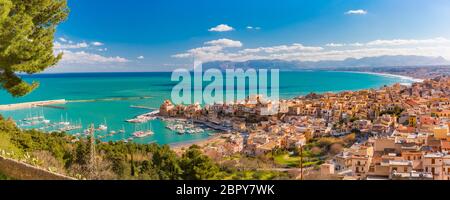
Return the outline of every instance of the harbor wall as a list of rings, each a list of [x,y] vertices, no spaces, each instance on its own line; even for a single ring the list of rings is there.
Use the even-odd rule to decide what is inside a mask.
[[[51,172],[31,165],[17,161],[12,159],[6,158],[0,156],[0,172],[5,175],[14,179],[21,180],[76,180],[76,179],[63,175]]]
[[[13,104],[0,105],[0,111],[13,110],[22,109],[33,108],[31,107],[42,106],[58,104],[64,104],[68,102],[64,99],[59,99],[61,100],[53,100],[43,101],[29,102]]]

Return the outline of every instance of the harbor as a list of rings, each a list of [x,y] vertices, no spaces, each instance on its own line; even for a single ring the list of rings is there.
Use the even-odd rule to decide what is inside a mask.
[[[68,109],[57,109],[39,104],[26,109],[11,110],[10,112],[18,113],[14,119],[18,127],[24,130],[37,130],[49,133],[55,133],[64,132],[75,137],[74,142],[93,135],[94,137],[102,142],[108,142],[112,141],[125,143],[132,142],[143,144],[160,143],[161,139],[173,138],[172,140],[176,143],[186,141],[190,141],[192,137],[195,140],[201,140],[207,138],[213,134],[212,129],[200,128],[197,123],[195,126],[191,123],[189,124],[185,122],[167,120],[159,116],[159,110],[151,110],[141,114],[144,108],[135,109],[135,106],[127,106],[137,114],[135,116],[128,119],[123,119],[127,116],[117,117],[112,117],[105,113],[98,112],[95,118],[91,117],[83,117],[87,114],[78,112],[75,106],[82,105],[97,104],[100,102],[83,102],[82,104],[66,101],[65,107]],[[91,125],[94,127],[93,134],[90,130]]]

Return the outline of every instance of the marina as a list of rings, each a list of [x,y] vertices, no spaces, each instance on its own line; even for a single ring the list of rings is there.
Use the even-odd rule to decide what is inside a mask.
[[[152,127],[152,124],[157,123],[164,123],[165,129],[170,131],[169,135],[197,135],[206,133],[207,136],[213,135],[210,130],[207,134],[205,129],[193,124],[195,123],[184,120],[161,119],[158,115],[159,110],[154,111],[138,115],[134,118],[129,120],[124,120],[129,124],[133,126],[134,131],[127,130],[124,125],[119,129],[111,127],[107,122],[106,118],[100,123],[96,125],[92,124],[95,137],[102,141],[122,141],[127,143],[135,141],[137,139],[141,140],[155,135],[155,132]],[[17,126],[22,129],[29,130],[34,129],[50,133],[57,132],[65,132],[74,136],[78,139],[87,137],[92,135],[91,130],[85,126],[84,128],[81,118],[75,121],[71,119],[67,112],[65,115],[61,114],[59,120],[48,120],[44,114],[44,107],[33,107],[35,108],[30,108],[26,117],[18,121]],[[158,140],[151,140],[151,142],[145,142],[148,143],[156,143]]]
[[[166,119],[166,122],[168,122],[168,125],[165,127],[168,129],[175,132],[180,135],[187,134],[198,134],[203,133],[206,131],[204,129],[198,126],[194,125],[194,122],[192,121],[183,120],[175,119],[172,120]]]

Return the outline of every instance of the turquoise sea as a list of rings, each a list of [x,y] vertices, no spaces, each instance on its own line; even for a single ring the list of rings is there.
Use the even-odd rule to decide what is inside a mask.
[[[4,117],[11,117],[16,120],[20,120],[32,115],[44,114],[46,118],[54,122],[59,122],[62,118],[73,123],[81,122],[84,128],[76,132],[80,132],[92,123],[98,125],[105,122],[110,130],[119,130],[125,127],[126,134],[118,134],[101,139],[105,141],[129,138],[135,130],[135,125],[123,121],[150,111],[142,108],[134,108],[129,106],[143,106],[151,108],[158,108],[163,101],[170,98],[172,87],[178,83],[171,81],[171,73],[147,73],[96,73],[50,74],[28,75],[23,76],[26,81],[40,81],[40,87],[26,97],[14,98],[0,89],[0,104],[9,104],[13,103],[60,99],[67,99],[69,103],[62,105],[66,109],[44,108],[37,108],[9,111],[0,111]],[[343,72],[308,71],[302,72],[280,72],[280,98],[291,98],[313,92],[319,93],[328,92],[337,92],[347,90],[355,90],[371,88],[378,88],[384,85],[390,85],[398,82],[407,84],[413,82],[410,79],[392,76],[359,73]],[[183,142],[189,142],[209,137],[208,133],[189,135],[191,134],[179,135],[165,128],[166,123],[155,119],[148,126],[156,133],[152,136],[133,140],[139,143],[148,143],[171,144]]]

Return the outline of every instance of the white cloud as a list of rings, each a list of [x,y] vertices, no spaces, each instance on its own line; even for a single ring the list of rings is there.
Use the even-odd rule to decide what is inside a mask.
[[[145,58],[145,57],[141,55],[142,56],[139,56],[136,58],[141,60]]]
[[[269,53],[287,52],[300,51],[319,51],[324,49],[321,47],[312,47],[301,45],[303,44],[293,43],[295,44],[287,45],[283,45],[268,47],[262,47],[250,49],[245,49],[239,52],[242,53],[260,53],[258,52]]]
[[[364,15],[368,13],[367,11],[362,9],[357,9],[359,10],[350,10],[345,13],[345,14],[350,15]]]
[[[63,57],[59,63],[57,69],[53,70],[62,72],[69,71],[95,71],[109,70],[108,67],[113,67],[124,66],[123,63],[131,62],[127,59],[119,56],[106,56],[98,54],[100,52],[105,52],[109,49],[105,48],[99,48],[104,44],[100,42],[84,42],[74,43],[73,41],[62,38],[58,38],[58,41],[54,42],[54,54],[63,53]],[[95,67],[95,69],[90,67]]]
[[[178,54],[172,55],[172,57],[177,58],[189,58],[194,57],[203,61],[210,61],[218,59],[221,59],[224,54],[225,56],[224,50],[228,48],[236,48],[241,47],[244,45],[239,41],[231,40],[229,39],[223,38],[221,39],[209,41],[204,43],[206,46],[196,48],[188,50],[187,52]]]
[[[440,37],[429,39],[407,39],[385,40],[375,40],[367,42],[357,42],[345,44],[343,43],[330,43],[323,46],[307,46],[297,43],[286,45],[241,49],[236,49],[243,45],[231,45],[225,40],[220,40],[205,42],[205,46],[188,50],[180,54],[172,55],[176,58],[195,58],[204,62],[229,60],[230,61],[243,61],[261,59],[272,59],[289,60],[310,61],[333,60],[343,60],[349,58],[358,58],[379,56],[388,55],[406,55],[429,56],[437,57],[441,56],[450,60],[450,40]]]
[[[225,24],[221,24],[219,25],[218,25],[215,27],[209,29],[210,32],[225,32],[234,30],[234,28]]]
[[[365,45],[365,44],[357,42],[356,43],[352,43],[348,45],[350,46],[357,47],[361,47]]]
[[[71,49],[75,49],[86,48],[90,46],[85,42],[78,43],[74,44],[63,44],[59,42],[54,42],[54,49],[59,50]]]
[[[98,41],[90,43],[94,46],[103,46],[104,44],[100,42],[96,42]]]
[[[180,53],[178,54],[172,55],[172,57],[177,58],[187,58],[192,57],[191,53]]]
[[[248,26],[246,28],[249,30],[259,30],[262,28],[258,27]]]
[[[78,49],[87,48],[91,45],[96,47],[103,46],[104,44],[100,42],[91,42],[90,45],[87,42],[83,42],[75,43],[73,41],[60,37],[62,38],[58,38],[59,41],[55,41],[54,44],[54,48],[55,50],[59,50]],[[97,49],[100,51],[106,51],[107,49],[105,48],[103,49]],[[60,41],[62,42],[59,42]]]
[[[325,46],[330,47],[341,47],[346,46],[357,47],[361,47],[365,46],[370,47],[382,47],[382,46],[386,47],[401,46],[422,45],[438,45],[449,44],[450,46],[450,40],[442,37],[436,37],[438,38],[426,39],[403,39],[381,40],[375,40],[364,43],[357,42],[355,43],[346,44],[340,43],[330,43],[325,45]]]
[[[345,44],[339,43],[329,43],[324,46],[331,47],[341,47],[345,46]]]
[[[243,45],[240,41],[236,41],[224,38],[216,40],[214,40],[206,42],[204,43],[207,45],[215,46],[228,47],[242,47]]]
[[[63,57],[60,62],[60,64],[97,64],[118,63],[125,63],[130,61],[125,58],[119,57],[120,56],[112,57],[108,57],[97,54],[87,52],[83,51],[75,52],[68,50],[64,50],[63,53]]]
[[[447,39],[442,37],[436,37],[438,38],[428,39],[417,40],[411,39],[404,39],[384,40],[375,40],[367,43],[366,45],[369,46],[396,46],[415,45],[433,45],[446,44],[450,44],[450,40]]]

